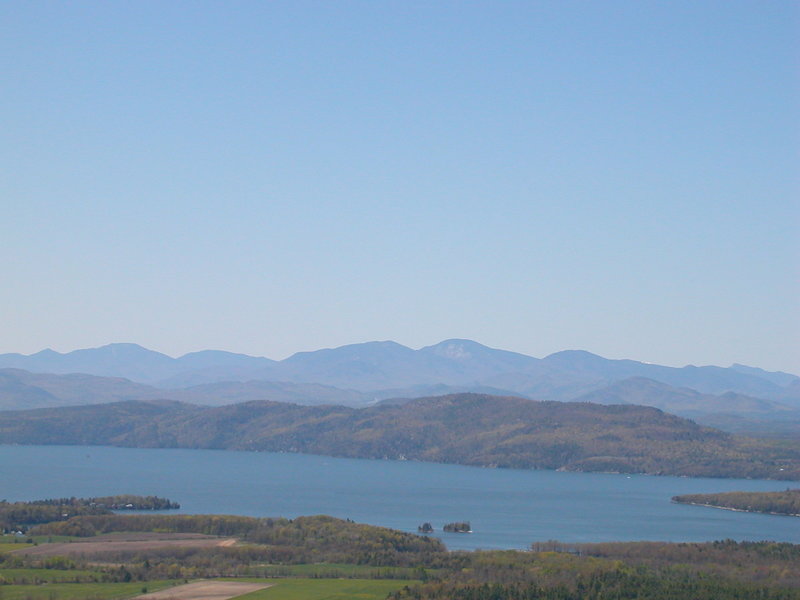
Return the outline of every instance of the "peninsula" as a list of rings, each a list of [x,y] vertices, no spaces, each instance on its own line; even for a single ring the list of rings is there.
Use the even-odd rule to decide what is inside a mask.
[[[768,492],[734,492],[711,494],[699,494],[675,496],[671,499],[677,503],[696,505],[724,509],[751,512],[795,516],[800,516],[800,489],[788,489],[784,491]]]

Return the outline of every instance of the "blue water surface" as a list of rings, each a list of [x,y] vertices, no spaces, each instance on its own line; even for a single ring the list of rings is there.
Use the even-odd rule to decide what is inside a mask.
[[[293,517],[321,513],[415,533],[419,524],[430,521],[438,531],[448,521],[471,521],[473,534],[437,533],[451,549],[527,548],[532,542],[553,539],[569,542],[648,540],[678,541],[741,540],[772,540],[800,543],[800,518],[755,514],[673,504],[669,498],[678,494],[743,490],[776,491],[798,483],[758,480],[689,478],[481,468],[406,461],[345,459],[311,455],[203,450],[60,446],[0,446],[0,497],[10,501],[75,496],[99,496],[126,493],[163,496],[181,503],[181,512]]]

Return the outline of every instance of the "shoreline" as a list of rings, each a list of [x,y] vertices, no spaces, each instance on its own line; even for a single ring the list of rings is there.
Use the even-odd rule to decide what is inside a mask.
[[[350,460],[383,461],[406,463],[436,464],[479,469],[493,469],[524,472],[541,471],[560,473],[579,473],[591,475],[611,475],[631,477],[637,476],[656,477],[675,477],[691,479],[754,480],[785,482],[798,482],[798,478],[742,475],[693,474],[661,470],[647,471],[637,471],[589,470],[582,468],[572,468],[568,465],[554,468],[514,466],[501,466],[496,463],[481,464],[468,461],[457,462],[405,457],[401,460],[393,456],[362,456],[343,453],[320,454],[315,452],[298,451],[297,449],[279,450],[230,447],[207,447],[162,445],[164,446],[133,445],[102,443],[91,444],[83,443],[33,443],[7,442],[0,440],[0,447],[61,447],[100,448],[143,450],[163,450],[281,454],[295,455]]]
[[[783,513],[766,511],[752,510],[717,505],[693,502],[680,502],[682,501],[671,500],[672,503],[677,504],[712,508],[737,512],[742,512],[756,514],[770,515],[792,517],[800,517],[800,513]]]

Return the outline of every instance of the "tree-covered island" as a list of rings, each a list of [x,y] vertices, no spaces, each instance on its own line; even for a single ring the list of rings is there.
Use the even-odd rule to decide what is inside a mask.
[[[445,524],[442,530],[446,532],[465,533],[471,533],[472,531],[470,522],[466,521],[467,522],[454,522]]]

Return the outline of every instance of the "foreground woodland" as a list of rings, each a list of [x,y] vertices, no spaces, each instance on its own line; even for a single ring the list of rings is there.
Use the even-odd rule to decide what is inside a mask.
[[[36,524],[14,523],[14,528],[25,528],[27,533],[5,535],[0,542],[0,597],[4,600],[47,600],[132,598],[141,593],[201,579],[228,580],[271,583],[271,587],[244,594],[240,599],[341,598],[389,599],[561,600],[668,599],[685,598],[722,600],[750,598],[800,600],[800,546],[786,543],[721,541],[705,543],[670,543],[648,542],[590,544],[566,544],[554,541],[532,543],[528,551],[449,552],[438,539],[324,516],[301,517],[294,519],[209,515],[124,514],[105,513],[70,516]],[[74,499],[68,499],[72,505],[82,505]],[[32,507],[48,506],[33,502]]]

